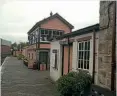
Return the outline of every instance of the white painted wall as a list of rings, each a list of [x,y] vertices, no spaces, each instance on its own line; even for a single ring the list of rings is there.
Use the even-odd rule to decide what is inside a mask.
[[[78,65],[77,54],[78,48],[77,50],[78,42],[77,43],[76,39],[85,37],[90,36],[92,36],[92,38],[90,40],[90,61],[89,65],[90,63],[89,67],[89,71],[92,76],[93,68],[93,43],[94,37],[93,39],[93,33],[90,33],[81,35],[75,37],[75,42],[73,42],[73,51],[72,64],[72,71],[77,71]],[[98,54],[96,54],[95,57],[95,73],[96,71],[95,76],[95,84],[97,84],[98,78],[98,56],[97,58]],[[95,49],[96,47],[95,52],[96,53],[98,53],[98,38],[99,32],[96,32],[96,39],[95,37],[96,42]]]
[[[62,68],[62,52],[61,47],[59,43],[59,41],[55,41],[51,42],[50,59],[50,74],[51,78],[55,81],[61,76]],[[91,47],[90,52],[90,60],[89,71],[92,76],[93,68],[93,43],[94,37],[93,39],[93,33],[89,33],[87,34],[81,35],[74,37],[75,41],[74,43],[73,41],[73,46],[72,61],[72,71],[77,71],[78,65],[77,57],[77,53],[78,49],[77,50],[78,42],[77,43],[76,39],[85,37],[90,36],[92,36],[92,38],[90,40],[90,49]],[[58,49],[59,51],[58,67],[58,70],[54,69],[52,66],[52,50],[54,49]],[[95,84],[97,84],[98,80],[98,54],[96,54],[95,57]],[[98,38],[99,32],[96,32],[96,39],[95,37],[96,42],[95,49],[96,47],[95,52],[96,53],[98,53]]]
[[[0,39],[0,66],[1,64],[1,37]]]
[[[73,55],[72,60],[73,58],[72,63],[73,66],[72,67],[73,71],[78,71],[76,70],[78,67],[78,62],[77,57],[78,59],[77,55],[78,49],[77,50],[78,43],[76,39],[85,37],[89,36],[93,36],[93,34],[91,33],[86,34],[80,35],[75,37],[75,42],[73,44]],[[90,52],[90,56],[89,69],[90,74],[92,74],[92,69],[93,71],[92,67],[93,69],[93,40],[91,37],[90,42],[90,49],[91,47]]]
[[[62,68],[62,56],[61,47],[59,43],[59,41],[54,41],[52,42],[51,43],[50,56],[50,77],[53,78],[51,79],[55,81],[61,76]],[[53,63],[52,55],[53,55],[52,51],[53,49],[57,49],[59,51],[57,61],[58,66],[58,70],[54,68],[53,69],[52,61]]]

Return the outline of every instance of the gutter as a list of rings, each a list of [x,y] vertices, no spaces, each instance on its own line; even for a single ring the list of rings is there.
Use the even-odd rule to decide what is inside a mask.
[[[114,23],[113,21],[113,26],[112,39],[112,56],[111,69],[111,91],[114,91],[115,88],[114,87],[115,83],[114,85],[115,75],[116,70],[115,72],[116,68],[116,47],[115,49],[116,45],[116,1],[113,1],[114,5],[114,8],[113,13],[114,11],[113,19]]]

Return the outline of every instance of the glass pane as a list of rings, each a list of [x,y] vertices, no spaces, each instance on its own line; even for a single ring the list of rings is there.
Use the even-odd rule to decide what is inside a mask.
[[[48,35],[48,30],[45,30],[45,34]]]
[[[50,38],[48,34],[47,36],[47,40],[51,39]]]
[[[53,31],[53,35],[56,35],[56,31]]]
[[[44,37],[46,36],[44,35],[42,35],[41,38],[42,41],[45,41]]]
[[[52,31],[49,31],[49,37],[51,37],[52,33]]]
[[[87,61],[87,69],[89,69],[89,61]]]
[[[80,66],[80,60],[78,60],[78,68],[82,68]]]
[[[42,34],[44,34],[44,30],[42,28],[41,33]]]
[[[87,65],[86,67],[87,63],[85,59],[84,62],[84,69],[87,69]]]
[[[90,41],[88,41],[88,50],[90,50]]]
[[[85,50],[84,52],[84,60],[86,60],[87,56],[87,52]]]
[[[84,46],[82,45],[84,45],[82,41],[81,46],[81,50],[85,49],[83,48]]]
[[[87,60],[89,60],[90,53],[91,52],[87,51]]]
[[[83,68],[83,60],[81,60],[81,68]]]
[[[89,49],[87,48],[88,46],[87,47],[87,42],[85,42],[85,50]]]
[[[79,43],[79,50],[81,50],[81,43]]]
[[[60,31],[57,31],[57,35],[60,35],[59,32]]]
[[[81,51],[81,59],[83,59],[83,51]]]
[[[62,32],[60,32],[60,37],[62,34]]]
[[[81,59],[81,51],[79,51],[79,59]]]

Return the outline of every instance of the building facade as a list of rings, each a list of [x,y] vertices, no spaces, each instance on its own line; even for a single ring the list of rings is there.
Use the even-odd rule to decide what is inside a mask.
[[[95,74],[95,76],[94,78],[97,78],[98,60],[96,59],[98,55],[98,44],[99,28],[99,24],[95,24],[97,25],[93,25],[76,31],[68,34],[66,34],[57,39],[52,41],[51,43],[50,60],[51,63],[50,68],[50,75],[55,82],[60,76],[61,76],[70,72],[71,71],[78,71],[76,70],[81,69],[88,70],[92,76]],[[93,68],[95,63],[96,66],[95,67],[96,74],[94,72]],[[96,79],[95,79],[95,83],[97,83]]]
[[[79,69],[88,70],[92,76],[94,84],[99,86],[102,88],[108,89],[115,92],[116,88],[116,50],[116,24],[116,10],[115,12],[116,6],[116,1],[100,1],[100,20],[99,24],[94,25],[78,30],[75,31],[71,33],[68,33],[64,35],[52,40],[51,42],[50,61],[50,74],[51,78],[55,81],[61,76],[70,72],[71,71],[76,71]],[[108,94],[107,91],[105,91],[105,94]],[[109,96],[114,96],[112,95],[108,95]],[[106,95],[104,95],[104,96],[108,96]]]
[[[7,56],[11,55],[11,42],[4,39],[0,39],[0,61],[1,65],[2,63]]]
[[[44,64],[46,64],[46,69],[49,69],[50,59],[50,51],[51,45],[49,40],[53,38],[55,38],[59,36],[62,36],[63,34],[70,33],[73,28],[73,26],[67,21],[57,13],[53,15],[52,12],[49,17],[44,19],[43,20],[38,22],[30,29],[28,33],[29,47],[27,49],[27,57],[29,58],[29,62],[28,67],[31,68],[33,67],[33,63],[36,62],[37,62],[38,66],[38,70],[40,67],[39,65],[43,63]]]
[[[104,2],[100,2],[100,25],[99,42],[99,47],[98,52],[99,50],[98,60],[99,64],[98,62],[98,74],[99,72],[98,79],[98,85],[102,86],[103,87],[108,88],[112,90],[115,90],[116,82],[115,84],[116,78],[115,80],[116,74],[115,76],[116,72],[116,61],[115,63],[116,57],[115,45],[116,41],[115,43],[116,37],[116,1],[102,1]]]

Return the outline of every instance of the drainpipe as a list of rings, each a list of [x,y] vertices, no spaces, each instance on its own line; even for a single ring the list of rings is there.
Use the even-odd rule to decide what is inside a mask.
[[[92,78],[93,80],[92,81],[94,84],[95,80],[95,48],[96,40],[95,42],[96,37],[95,30],[93,30],[93,69]]]
[[[114,11],[113,9],[114,13],[113,18],[114,23],[113,21],[113,26],[112,39],[112,57],[111,70],[111,91],[114,91],[114,87],[115,83],[114,85],[115,76],[116,62],[116,50],[115,52],[116,48],[115,50],[116,44],[116,1],[113,1],[114,5]]]
[[[39,55],[40,43],[40,29],[39,31],[38,42],[38,55]],[[40,65],[38,61],[38,71],[40,69]],[[38,59],[39,59],[39,58],[38,57]]]
[[[69,41],[70,41],[68,36],[68,73],[69,73],[70,67],[70,42]]]

